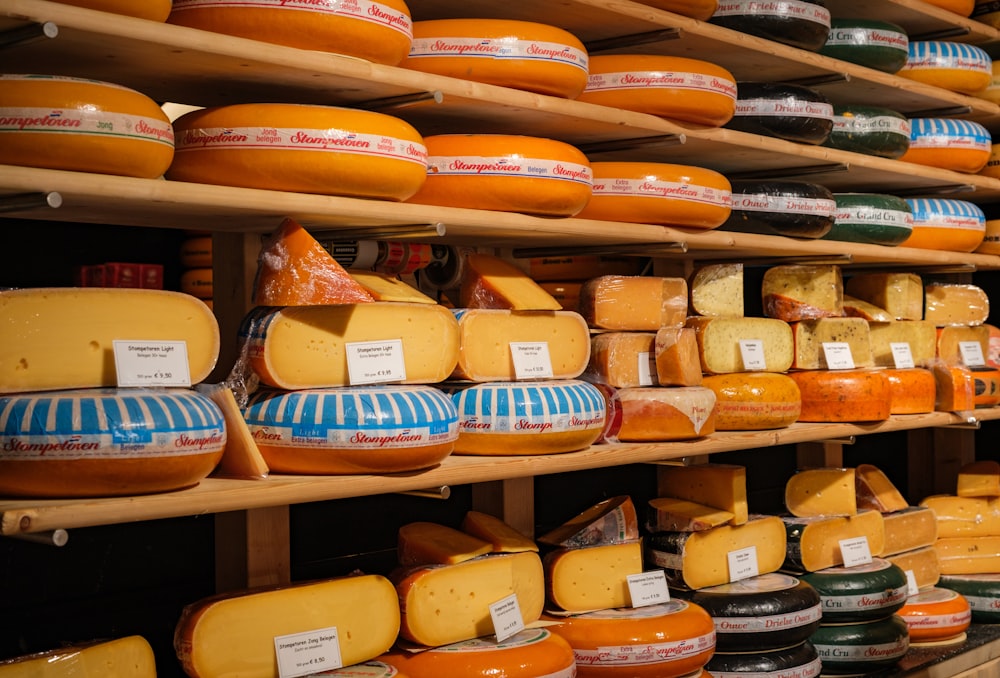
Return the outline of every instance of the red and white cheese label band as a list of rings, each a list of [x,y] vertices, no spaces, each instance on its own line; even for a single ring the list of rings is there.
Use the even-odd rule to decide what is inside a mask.
[[[736,83],[720,76],[694,72],[674,71],[624,71],[618,72],[593,73],[588,77],[587,93],[656,88],[669,88],[673,90],[696,92],[719,95],[736,100],[737,94]]]
[[[794,19],[810,21],[829,27],[831,22],[831,14],[823,5],[795,0],[778,0],[770,2],[760,2],[756,0],[721,0],[718,5],[713,17],[741,16],[748,15],[774,17],[784,19]]]
[[[36,107],[20,107],[0,106],[0,133],[11,132],[34,133],[53,135],[85,135],[153,142],[172,148],[174,144],[174,132],[169,122],[149,117],[117,112],[98,110],[86,107],[57,109]],[[7,79],[11,76],[0,76]]]
[[[730,192],[713,187],[694,184],[652,179],[610,178],[594,179],[592,190],[595,196],[619,197],[646,197],[673,200],[681,200],[718,207],[728,208],[731,204]]]
[[[529,158],[511,155],[499,156],[440,156],[432,155],[427,158],[428,172],[429,176],[488,176],[534,178],[547,180],[566,181],[590,187],[593,179],[591,167],[567,161],[542,158]]]
[[[520,39],[516,37],[492,38],[447,36],[443,37],[414,38],[409,58],[460,57],[505,60],[524,60],[563,64],[576,67],[586,72],[588,68],[588,54],[584,51],[564,44],[536,40]]]

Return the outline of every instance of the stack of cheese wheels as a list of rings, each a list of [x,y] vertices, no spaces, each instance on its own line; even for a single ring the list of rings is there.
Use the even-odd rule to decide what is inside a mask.
[[[173,4],[172,0],[147,0],[141,3],[133,2],[129,0],[67,0],[63,3],[91,9],[161,22],[166,21],[170,13]]]
[[[421,135],[409,124],[395,117],[375,112],[326,106],[295,104],[239,104],[191,111],[173,122],[177,133],[177,152],[167,175],[172,180],[274,190],[396,200],[405,200],[417,192],[426,179],[427,153]]]
[[[214,288],[213,281],[213,258],[212,254],[213,240],[212,235],[202,232],[191,232],[181,243],[179,254],[180,263],[183,269],[180,282],[181,291],[201,299],[212,309]]]
[[[821,54],[889,73],[897,73],[907,63],[909,39],[906,30],[897,24],[880,20],[852,18],[832,18],[831,29],[824,46],[819,50]]]
[[[961,594],[951,589],[934,587],[910,596],[898,614],[907,622],[911,645],[933,645],[962,643],[966,638],[966,631],[971,624],[972,613],[969,601]]]
[[[634,54],[592,56],[590,60],[588,87],[577,98],[582,101],[651,114],[680,121],[720,127],[731,119],[736,109],[737,88],[734,76],[725,68],[709,62],[683,57]]]
[[[912,235],[900,244],[905,247],[962,252],[973,252],[982,242],[985,236],[985,214],[979,206],[972,202],[954,199],[922,198],[907,198],[913,217]]]
[[[456,134],[430,136],[424,139],[428,152],[426,182],[409,201],[422,204],[569,217],[581,211],[590,199],[592,190],[592,172],[588,158],[577,148],[564,142],[535,137],[499,134]]]
[[[497,19],[441,19],[414,22],[413,41],[408,58],[399,65],[405,68],[573,99],[586,88],[588,73],[588,55],[585,47],[574,35],[557,27],[534,22]]]
[[[0,116],[6,121],[0,131],[0,163],[5,164],[145,178],[158,178],[167,170],[174,156],[174,131],[168,117],[152,99],[134,90],[111,83],[61,76],[12,74],[0,76]]]
[[[818,51],[827,41],[831,28],[831,14],[822,0],[798,0],[792,5],[760,3],[750,0],[735,0],[721,3],[711,19],[711,22],[731,29],[810,51]]]
[[[988,53],[980,47],[962,43],[942,41],[914,41],[909,43],[907,64],[898,71],[897,75],[926,84],[961,93],[972,94],[987,88],[992,81],[992,60]]]
[[[345,3],[290,2],[283,0],[259,0],[207,3],[197,0],[173,0],[173,10],[168,18],[170,23],[309,50],[337,53],[387,65],[397,65],[406,57],[412,42],[412,21],[408,7],[403,0],[385,0]]]
[[[900,156],[900,160],[933,167],[967,173],[977,173],[985,167],[992,153],[992,138],[989,131],[982,125],[972,121],[935,118],[915,118],[910,120],[911,129],[909,146],[905,153]]]

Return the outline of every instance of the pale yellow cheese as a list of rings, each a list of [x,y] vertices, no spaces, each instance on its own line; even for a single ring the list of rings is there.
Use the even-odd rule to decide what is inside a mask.
[[[937,518],[938,534],[940,538],[993,536],[1000,536],[1000,499],[992,497],[962,497],[950,495],[935,495],[924,498],[919,505],[933,509]]]
[[[586,379],[593,383],[607,384],[616,388],[622,388],[654,385],[658,384],[658,374],[655,366],[656,356],[655,348],[656,334],[648,332],[607,332],[594,335],[591,339],[590,361],[586,371]]]
[[[1000,536],[982,536],[978,537],[964,537],[942,538],[937,540],[934,545],[939,561],[941,574],[945,575],[960,574],[984,574],[1000,572]]]
[[[198,391],[208,396],[219,408],[224,418],[226,430],[226,446],[222,457],[212,475],[232,478],[259,479],[266,477],[269,473],[269,468],[237,403],[232,389],[224,384],[199,385]]]
[[[990,331],[986,325],[969,326],[965,325],[954,325],[937,328],[936,333],[936,358],[948,364],[965,364],[961,348],[961,344],[965,342],[974,342],[979,344],[984,360],[988,360],[989,353]]]
[[[875,555],[889,556],[921,548],[932,546],[938,537],[937,521],[934,511],[927,507],[917,506],[883,514],[885,536],[883,552]]]
[[[969,284],[932,283],[925,286],[925,299],[924,318],[937,326],[958,325],[981,325],[987,321],[989,314],[989,298],[981,287]]]
[[[635,507],[630,497],[624,494],[605,499],[586,509],[554,529],[537,538],[539,542],[557,547],[572,548],[630,542],[639,539],[639,525]]]
[[[794,341],[794,353],[793,368],[811,370],[828,368],[824,345],[830,343],[844,343],[848,344],[855,368],[873,367],[873,357],[868,322],[860,318],[822,318],[813,320],[804,320],[791,323]]]
[[[743,316],[745,312],[744,307],[744,267],[742,263],[722,263],[703,266],[697,269],[691,277],[690,286],[690,308],[692,313],[705,316]]]
[[[845,285],[846,294],[868,302],[886,311],[894,320],[923,320],[924,291],[922,279],[916,274],[904,272],[874,272],[854,275],[848,279]]]
[[[461,526],[462,531],[473,536],[490,543],[494,553],[510,553],[528,551],[538,552],[538,547],[534,540],[523,534],[499,518],[483,512],[471,510],[466,513]]]
[[[881,367],[895,367],[896,363],[891,348],[892,343],[907,343],[915,366],[926,366],[935,358],[936,353],[937,335],[936,328],[933,323],[921,320],[892,320],[887,322],[869,322],[869,334],[874,365]]]
[[[960,497],[1000,497],[1000,462],[992,460],[980,460],[963,465],[959,470],[956,493]]]
[[[631,603],[627,577],[643,573],[642,544],[637,540],[632,542],[577,548],[559,549],[546,555],[544,563],[548,599],[551,604],[564,611],[576,613],[597,610],[627,607]]]
[[[702,384],[702,371],[697,338],[695,330],[686,328],[662,328],[655,334],[654,351],[655,368],[659,384],[663,386],[697,386]]]
[[[153,650],[147,641],[141,636],[129,636],[117,639],[81,645],[74,645],[0,661],[0,675],[4,678],[156,678],[156,668]]]
[[[743,466],[727,464],[708,463],[685,466],[677,465],[664,465],[659,467],[658,476],[658,495],[689,500],[733,513],[732,525],[744,524],[748,518],[748,509],[746,485],[746,470]]]
[[[870,322],[886,322],[894,319],[887,311],[868,302],[846,294],[845,293],[843,301],[845,315],[849,317],[861,318]]]
[[[832,265],[792,265],[771,266],[764,274],[761,289],[764,316],[791,322],[807,319],[843,316],[843,281],[840,267]]]
[[[435,304],[437,301],[395,276],[384,273],[366,270],[348,269],[350,276],[367,291],[376,301],[395,302],[405,302]]]
[[[707,374],[721,374],[747,371],[744,365],[740,340],[755,340],[762,344],[765,367],[764,371],[783,372],[791,368],[794,351],[794,347],[791,329],[785,321],[769,318],[747,317],[716,317],[690,316],[686,325],[696,331],[702,370]]]
[[[857,511],[854,468],[810,468],[801,470],[794,474],[786,481],[784,501],[787,509],[792,515],[800,517],[819,516],[856,515]]]
[[[941,574],[937,552],[932,545],[926,547],[912,550],[893,555],[888,555],[884,557],[899,567],[905,572],[912,572],[917,585],[920,589],[937,585]]]
[[[460,284],[459,303],[462,307],[470,308],[528,310],[561,310],[561,304],[519,268],[496,256],[479,253],[470,253],[462,261],[462,276]]]
[[[699,531],[731,523],[734,517],[733,513],[691,501],[669,497],[659,497],[649,500],[648,505],[646,527],[650,532],[669,531],[677,531],[686,532]]]
[[[865,510],[852,516],[818,517],[782,517],[786,527],[788,542],[788,563],[790,567],[812,572],[844,564],[840,546],[840,541],[864,538],[867,542],[871,555],[883,553],[885,540],[883,515],[877,511]]]
[[[910,505],[882,470],[871,464],[860,464],[855,469],[855,481],[856,497],[858,509],[870,509],[885,513],[900,511],[905,509]]]
[[[491,543],[472,535],[441,524],[425,521],[416,521],[400,526],[397,535],[397,559],[400,565],[408,567],[430,564],[455,564],[492,552],[493,548]]]
[[[682,327],[687,315],[688,286],[684,278],[605,275],[585,281],[580,293],[580,312],[591,327],[612,330],[656,331],[663,327]]]

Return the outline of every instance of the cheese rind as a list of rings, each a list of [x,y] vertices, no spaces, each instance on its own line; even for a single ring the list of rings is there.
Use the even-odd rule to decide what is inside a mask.
[[[890,413],[894,415],[899,414],[916,414],[934,412],[936,404],[936,380],[932,371],[924,368],[900,369],[889,368],[883,371],[890,385]]]
[[[732,523],[736,525],[744,523],[748,520],[748,510],[745,467],[731,464],[707,463],[692,465],[663,465],[658,468],[658,494],[662,496],[690,500],[733,513],[734,517]]]
[[[896,367],[896,362],[892,349],[891,343],[906,343],[909,347],[914,366],[921,367],[929,365],[936,355],[937,333],[933,323],[921,320],[893,320],[886,322],[869,322],[869,334],[874,365],[881,367]]]
[[[858,510],[855,485],[855,468],[811,468],[799,470],[786,481],[784,499],[787,510],[793,515],[799,517],[849,515],[855,515]]]
[[[853,516],[817,517],[800,518],[791,516],[781,516],[785,526],[788,546],[784,566],[788,570],[812,572],[844,564],[840,546],[840,540],[866,538],[871,554],[880,554],[884,548],[884,521],[881,513],[866,509]]]
[[[844,296],[844,307],[845,315],[849,317],[861,318],[869,322],[887,322],[893,320],[892,316],[884,309],[878,307],[868,302],[846,294]]]
[[[628,607],[631,603],[628,576],[643,573],[642,542],[637,540],[630,542],[573,548],[561,548],[547,554],[544,560],[548,602],[554,607],[570,613],[578,613],[604,609]]]
[[[690,316],[687,321],[687,327],[695,329],[702,369],[707,374],[723,374],[748,371],[744,363],[740,342],[749,340],[760,341],[765,365],[764,372],[785,372],[791,367],[794,354],[794,345],[791,328],[786,322],[771,318]]]
[[[961,284],[932,283],[925,286],[925,305],[924,318],[937,326],[956,325],[983,325],[989,316],[989,299],[983,289],[975,285]]]
[[[969,603],[964,596],[952,590],[934,587],[911,596],[907,600],[906,604],[897,614],[907,622],[911,643],[938,643],[955,639],[965,639],[964,633],[971,625],[972,611]]]
[[[704,378],[703,385],[716,393],[716,429],[720,431],[733,430],[762,430],[788,427],[797,420],[801,411],[801,394],[795,381],[786,375],[775,373],[743,373],[709,375]]]
[[[552,546],[569,549],[611,544],[630,543],[639,540],[639,524],[635,508],[629,496],[622,495],[603,500],[585,510],[556,528],[539,537],[537,541]]]
[[[792,366],[795,369],[815,370],[828,368],[824,344],[831,343],[846,343],[849,347],[854,367],[859,368],[873,367],[874,363],[868,322],[860,318],[819,318],[821,319],[797,321],[791,324],[794,341],[794,358]]]
[[[465,532],[440,524],[424,521],[418,521],[403,525],[399,528],[397,536],[397,560],[401,566],[410,567],[431,564],[452,565],[492,552],[492,544]]]
[[[651,532],[671,531],[682,532],[691,532],[704,530],[730,523],[735,517],[733,513],[687,500],[668,497],[658,497],[648,501],[646,527]]]
[[[692,313],[705,316],[733,316],[740,317],[744,315],[744,265],[740,263],[722,263],[702,266],[695,271],[689,282],[690,294],[690,308]]]
[[[855,469],[855,489],[857,508],[861,510],[869,509],[878,511],[884,514],[908,509],[909,504],[884,472],[873,464],[859,464]]]
[[[156,678],[156,666],[153,651],[148,642],[141,636],[129,636],[90,644],[74,645],[12,658],[0,661],[0,677],[7,678]]]
[[[960,497],[1000,497],[1000,462],[993,460],[981,460],[965,464],[960,468],[957,479],[956,495]]]
[[[688,290],[686,281],[682,278],[607,275],[588,280],[581,289],[580,312],[591,327],[612,330],[657,331],[664,327],[683,327],[687,314],[687,304]]]
[[[522,270],[498,257],[479,253],[470,253],[463,260],[463,273],[460,285],[459,303],[462,307],[474,309],[549,310],[559,310],[563,307]]]
[[[656,332],[653,349],[657,380],[661,386],[697,386],[702,384],[703,377],[696,333],[692,328],[662,328]]]
[[[911,273],[889,272],[853,274],[845,283],[845,292],[884,310],[894,319],[901,320],[919,320],[923,318],[923,282],[919,275]]]
[[[789,322],[826,317],[844,316],[843,303],[844,288],[840,267],[831,265],[780,265],[769,268],[764,275],[761,288],[764,316]]]
[[[715,393],[702,386],[684,387],[639,387],[614,390],[608,399],[608,413],[603,438],[607,442],[665,441],[690,439],[709,435],[715,431]]]
[[[933,510],[925,506],[915,506],[883,514],[885,537],[885,541],[882,556],[889,556],[932,546],[938,537],[938,533],[936,516]]]
[[[950,366],[942,364],[935,364],[933,370],[936,381],[936,409],[940,411],[958,412],[971,410],[977,407],[992,407],[1000,402],[1000,371],[993,368],[983,368],[971,369],[959,366]]]
[[[891,413],[891,391],[888,379],[881,371],[849,370],[826,371],[820,370],[810,370],[790,373],[790,377],[796,381],[802,394],[802,408],[799,421],[812,422],[833,422],[878,421],[888,419]]]

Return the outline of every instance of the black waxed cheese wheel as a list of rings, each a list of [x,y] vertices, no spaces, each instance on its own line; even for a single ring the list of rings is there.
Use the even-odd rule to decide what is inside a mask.
[[[823,145],[842,150],[892,159],[898,159],[906,153],[910,145],[911,125],[909,120],[902,114],[887,108],[849,104],[851,105],[835,105],[832,131]]]
[[[830,30],[831,20],[830,13],[822,0],[783,0],[779,2],[761,2],[757,0],[721,0],[709,22],[731,29],[809,51],[818,51],[826,43]]]
[[[825,45],[819,50],[821,54],[891,74],[898,72],[907,63],[909,39],[905,29],[891,22],[867,19],[843,18],[833,18],[831,22],[831,29]]]
[[[749,678],[757,678],[765,676],[819,676],[822,669],[822,663],[814,646],[810,642],[806,641],[797,645],[772,651],[758,651],[743,653],[734,653],[716,652],[705,668],[712,676],[734,676],[745,675]]]
[[[737,83],[738,95],[735,114],[725,126],[727,128],[802,143],[818,145],[825,142],[833,130],[834,108],[830,101],[821,93],[803,86],[787,83],[745,81]]]
[[[752,180],[732,180],[731,202],[732,207],[730,216],[721,228],[725,230],[812,239],[820,238],[827,234],[834,225],[836,205],[834,194],[825,187],[813,183],[796,181]]]

